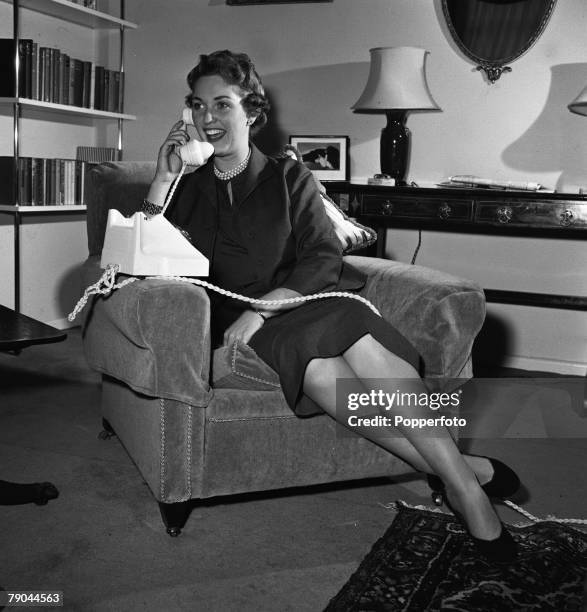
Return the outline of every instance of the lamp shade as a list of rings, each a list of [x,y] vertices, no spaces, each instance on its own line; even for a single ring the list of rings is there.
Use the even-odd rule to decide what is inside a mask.
[[[438,110],[439,108],[431,96],[425,76],[425,60],[428,50],[412,47],[379,47],[370,50],[371,59],[369,76],[364,91],[358,100],[351,108],[356,111],[364,111],[368,112],[394,110]]]
[[[587,115],[587,85],[581,92],[568,106],[569,110],[572,112],[583,115]]]

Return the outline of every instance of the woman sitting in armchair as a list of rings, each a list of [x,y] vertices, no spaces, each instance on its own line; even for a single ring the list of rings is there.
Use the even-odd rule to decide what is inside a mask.
[[[342,247],[327,216],[312,174],[304,165],[290,158],[275,159],[264,156],[250,141],[250,130],[264,125],[269,105],[260,79],[248,55],[223,50],[203,56],[187,77],[190,92],[186,98],[199,139],[212,145],[215,154],[192,173],[182,178],[165,215],[189,235],[195,246],[210,260],[212,282],[228,290],[254,298],[278,300],[333,290],[351,292],[359,290],[365,282],[362,274],[342,260]],[[427,393],[419,374],[419,356],[408,340],[362,302],[342,297],[282,304],[255,310],[241,301],[211,293],[212,339],[216,344],[238,341],[249,344],[278,374],[287,403],[296,415],[303,417],[323,412],[346,424],[336,409],[336,379],[356,379],[362,385],[375,378],[383,392],[394,393],[400,378],[407,392]],[[399,425],[394,435],[378,436],[372,427],[353,427],[354,431],[382,446],[440,484],[453,511],[461,517],[482,556],[502,562],[516,557],[515,543],[496,515],[488,496],[503,497],[511,495],[520,484],[515,474],[499,461],[460,453],[447,428],[415,428]],[[191,140],[182,120],[174,125],[159,151],[156,173],[146,200],[146,207],[161,207],[183,164],[176,149]],[[385,416],[430,417],[430,408],[413,405],[406,408],[396,406]]]

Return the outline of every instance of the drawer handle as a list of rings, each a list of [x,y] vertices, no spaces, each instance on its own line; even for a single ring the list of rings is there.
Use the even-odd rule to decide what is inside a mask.
[[[575,219],[574,218],[574,214],[572,210],[568,209],[565,209],[560,215],[560,225],[566,227],[567,227],[573,224]]]
[[[438,212],[438,216],[442,219],[447,219],[451,216],[452,210],[451,206],[446,203],[444,203],[439,207]]]
[[[513,213],[512,209],[506,206],[504,207],[500,207],[497,211],[497,218],[500,223],[505,224],[509,223],[512,219]]]
[[[387,200],[381,205],[381,213],[384,215],[391,215],[393,212],[393,205],[391,201]]]

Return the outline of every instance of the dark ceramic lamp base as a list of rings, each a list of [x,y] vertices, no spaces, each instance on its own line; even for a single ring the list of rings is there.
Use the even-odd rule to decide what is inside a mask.
[[[380,150],[380,156],[381,172],[395,179],[395,184],[401,186],[407,184],[405,179],[410,155],[410,132],[406,125],[407,111],[390,111],[386,113],[387,119],[387,124],[381,133]]]

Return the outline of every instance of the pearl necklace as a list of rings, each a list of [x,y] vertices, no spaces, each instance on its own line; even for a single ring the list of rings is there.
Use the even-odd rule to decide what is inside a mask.
[[[235,177],[244,171],[248,164],[251,155],[251,151],[250,147],[248,153],[245,159],[233,168],[227,171],[220,171],[214,164],[214,173],[217,178],[223,181],[228,181]]]

